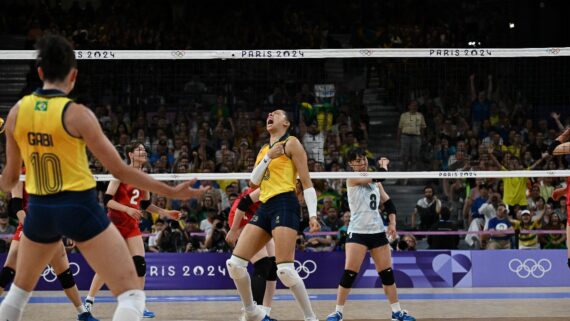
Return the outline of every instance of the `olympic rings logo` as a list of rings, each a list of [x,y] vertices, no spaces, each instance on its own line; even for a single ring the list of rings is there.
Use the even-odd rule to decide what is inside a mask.
[[[296,267],[295,269],[298,274],[299,274],[300,278],[304,280],[308,278],[310,274],[314,273],[317,269],[317,265],[315,261],[311,260],[307,260],[302,263],[300,261],[296,260],[295,259],[294,263]]]
[[[523,261],[518,259],[514,259],[510,260],[509,264],[509,269],[514,273],[520,278],[525,279],[531,276],[538,279],[544,277],[546,273],[552,269],[552,264],[550,260],[546,259],[541,259],[537,261],[529,258]]]
[[[371,56],[373,54],[373,50],[365,49],[363,49],[359,51],[360,54],[364,56]]]
[[[185,55],[185,51],[177,50],[173,50],[175,51],[171,51],[171,55],[175,58],[183,58]]]
[[[41,275],[41,276],[46,282],[50,283],[54,282],[57,278],[57,275],[51,265],[48,265],[44,270]],[[72,275],[75,276],[79,274],[80,272],[80,267],[77,263],[73,262],[70,262],[69,265],[70,270],[72,271]]]

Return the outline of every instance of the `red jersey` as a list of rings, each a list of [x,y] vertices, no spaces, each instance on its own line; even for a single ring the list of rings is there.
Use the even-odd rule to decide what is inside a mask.
[[[142,234],[139,228],[139,222],[127,213],[109,208],[108,211],[108,216],[124,238],[128,238]],[[138,210],[142,199],[145,193],[145,191],[128,184],[121,183],[113,197],[113,200],[121,204]]]
[[[231,207],[228,220],[230,228],[233,224],[234,217],[237,209],[238,205],[242,198],[254,191],[257,188],[249,188],[238,196],[238,197],[234,202]],[[239,228],[243,228],[251,219],[257,210],[261,203],[262,202],[257,202],[252,204],[245,213],[245,214],[240,224]]]

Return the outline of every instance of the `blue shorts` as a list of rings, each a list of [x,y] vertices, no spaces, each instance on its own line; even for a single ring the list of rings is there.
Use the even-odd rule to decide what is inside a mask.
[[[260,205],[257,211],[250,221],[249,223],[260,227],[270,234],[273,229],[279,226],[288,227],[297,231],[298,231],[300,224],[300,206],[296,194],[293,192],[286,192],[275,196]]]
[[[380,233],[372,234],[348,233],[346,243],[355,243],[360,244],[366,246],[370,250],[383,246],[389,243],[385,232]]]
[[[111,223],[104,210],[98,202],[95,189],[91,189],[86,191],[76,192],[67,191],[51,195],[42,196],[36,195],[29,195],[28,200],[27,214],[25,219],[23,232],[26,237],[34,242],[43,243],[52,243],[58,241],[64,236],[76,241],[81,242],[86,241],[96,236],[105,230]]]

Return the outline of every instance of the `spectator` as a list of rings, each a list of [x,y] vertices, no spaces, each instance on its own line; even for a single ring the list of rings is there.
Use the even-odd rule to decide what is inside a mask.
[[[427,241],[429,245],[429,249],[457,249],[459,242],[459,235],[431,235],[427,237]],[[429,230],[436,231],[457,231],[458,229],[455,223],[449,222],[450,210],[446,207],[442,207],[440,214],[439,221],[434,224]]]
[[[200,222],[200,230],[204,232],[206,235],[210,235],[213,227],[214,222],[216,219],[218,214],[216,210],[209,209],[207,212],[207,217]]]
[[[566,249],[566,234],[565,233],[561,234],[540,234],[540,242],[544,249]],[[551,216],[550,222],[543,227],[544,230],[548,230],[561,231],[565,230],[565,225],[560,219],[559,215],[555,213]]]
[[[503,200],[511,209],[510,216],[514,217],[516,213],[514,209],[516,205],[521,209],[526,209],[528,206],[528,201],[526,197],[526,191],[528,178],[524,177],[509,177],[507,178],[502,178],[504,185],[504,193]],[[491,159],[502,171],[511,170],[523,170],[518,158],[512,157],[507,162],[507,167],[502,165],[497,159],[493,153],[495,149],[491,146],[488,150]],[[532,170],[540,164],[543,160],[550,156],[546,153],[542,155],[543,156],[526,170]]]
[[[300,133],[301,139],[307,153],[307,157],[313,159],[317,162],[325,163],[324,147],[325,141],[325,133],[319,130],[318,123],[315,118],[308,127],[305,126],[303,120],[301,120],[300,125],[301,132]]]
[[[0,209],[0,235],[10,235],[14,233],[16,229],[14,226],[9,224],[9,217],[8,213],[6,209],[2,209],[1,211]],[[1,237],[0,241],[4,247],[2,252],[6,252],[9,247],[9,243],[11,242],[11,237]]]
[[[492,96],[493,83],[492,82],[492,75],[488,75],[488,86],[487,91],[479,91],[478,94],[475,84],[475,74],[471,74],[469,78],[471,99],[471,110],[472,124],[475,134],[478,134],[481,127],[482,122],[490,117],[490,110],[491,104],[490,100]]]
[[[339,250],[344,250],[344,247],[346,242],[348,226],[350,221],[350,217],[351,215],[350,211],[345,211],[342,217],[342,220],[343,224],[338,230],[338,238],[337,245]]]
[[[177,252],[179,253],[184,251],[186,246],[185,234],[181,231],[180,226],[178,221],[169,221],[158,237],[157,241],[159,248],[161,252]]]
[[[419,230],[426,231],[438,220],[440,211],[442,206],[441,202],[434,193],[433,187],[427,185],[424,189],[424,197],[420,199],[417,203],[413,213],[412,214],[412,228],[418,227]],[[417,221],[419,217],[419,225]]]
[[[502,232],[513,231],[513,226],[507,215],[507,208],[504,203],[500,203],[497,208],[497,216],[491,219],[488,225],[485,230],[490,231],[495,233],[491,234],[489,241],[487,245],[487,249],[511,249],[510,239],[511,239],[510,235]],[[490,235],[485,235],[484,240]]]
[[[330,207],[327,212],[327,214],[324,220],[323,220],[326,226],[330,228],[331,231],[338,231],[344,224],[342,220],[338,217],[338,210],[334,207]]]
[[[229,246],[225,240],[227,232],[224,226],[223,220],[219,216],[215,216],[212,221],[211,227],[207,233],[206,231],[206,239],[204,245],[206,249],[211,252],[225,252],[229,251]]]
[[[184,231],[187,234],[188,242],[186,245],[185,252],[197,252],[204,248],[204,245],[202,241],[204,238],[195,234],[202,234],[197,221],[195,217],[189,217],[186,225]]]
[[[406,171],[414,169],[417,169],[418,157],[420,154],[421,145],[422,141],[421,138],[426,127],[426,124],[423,115],[417,111],[418,107],[417,101],[413,100],[408,105],[409,111],[402,114],[400,117],[397,134],[397,142],[400,146],[402,161],[403,162],[402,171]],[[404,183],[408,183],[405,180]]]
[[[165,223],[163,219],[159,218],[160,219],[157,219],[154,225],[154,229],[153,234],[150,235],[148,239],[148,248],[149,252],[160,252],[160,248],[158,242],[160,235],[164,229],[165,227]]]
[[[401,239],[397,244],[397,250],[400,251],[416,251],[416,238],[412,235],[404,235]]]
[[[515,228],[519,233],[522,230],[536,230],[541,228],[542,215],[535,220],[533,216],[529,210],[522,210],[520,214],[521,216],[520,221],[516,221]],[[520,233],[518,239],[519,239],[518,246],[519,249],[539,249],[540,245],[538,241],[538,235],[530,233]]]

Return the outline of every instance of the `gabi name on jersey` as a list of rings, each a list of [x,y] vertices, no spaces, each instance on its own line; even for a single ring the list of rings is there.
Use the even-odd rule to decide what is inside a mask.
[[[36,132],[28,132],[27,135],[28,140],[28,144],[34,146],[52,147],[54,146],[53,141],[51,134],[42,133]]]

